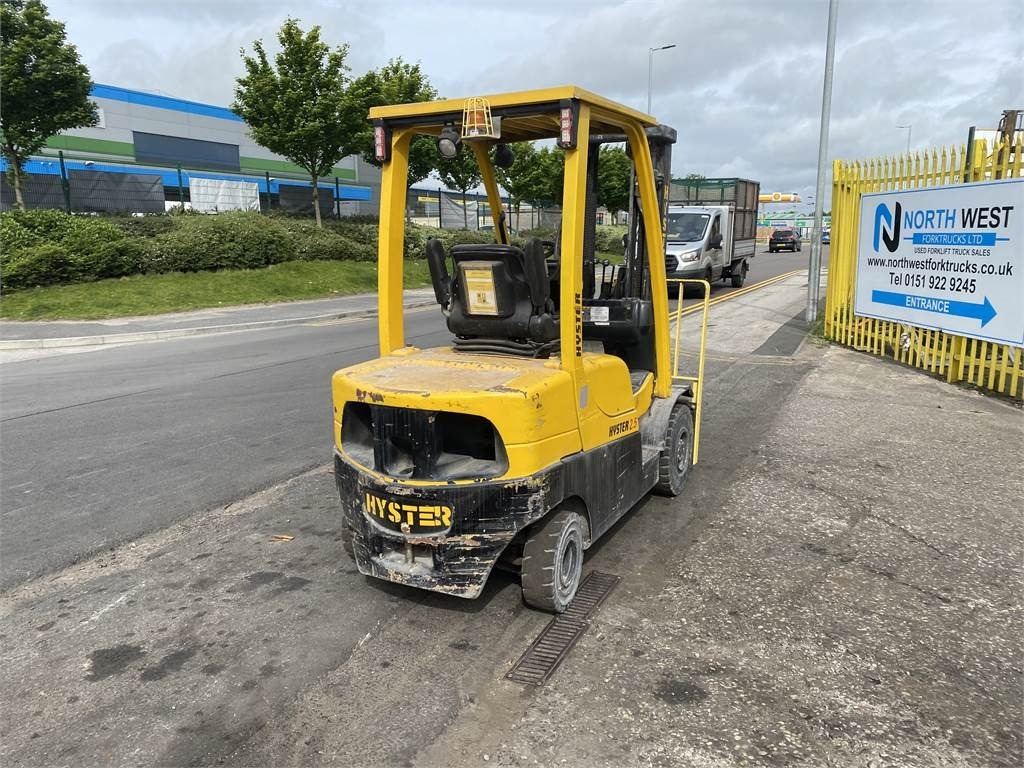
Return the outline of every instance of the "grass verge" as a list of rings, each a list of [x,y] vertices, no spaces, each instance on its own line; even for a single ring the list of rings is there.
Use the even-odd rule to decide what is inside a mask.
[[[253,270],[225,270],[213,272],[142,275],[85,283],[34,288],[0,297],[0,317],[11,320],[83,320],[156,314],[213,307],[312,299],[371,292],[377,289],[377,264],[373,262],[339,261],[293,261]],[[404,270],[406,287],[418,287],[429,284],[429,274],[425,260],[406,260]]]

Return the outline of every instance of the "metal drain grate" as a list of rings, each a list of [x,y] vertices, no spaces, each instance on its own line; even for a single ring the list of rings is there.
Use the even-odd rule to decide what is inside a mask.
[[[585,620],[599,607],[617,584],[621,581],[621,577],[610,574],[592,571],[581,582],[574,598],[563,615],[569,617]]]
[[[553,618],[523,655],[512,670],[505,677],[515,682],[541,686],[551,675],[587,628],[587,622],[561,615]]]
[[[515,682],[540,686],[545,683],[589,626],[587,619],[601,604],[619,581],[621,577],[592,571],[582,581],[573,600],[565,613],[554,617],[545,627],[509,673],[505,677]]]

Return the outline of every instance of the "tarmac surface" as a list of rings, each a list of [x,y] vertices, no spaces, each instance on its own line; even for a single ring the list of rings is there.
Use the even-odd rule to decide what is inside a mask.
[[[516,578],[496,572],[481,600],[470,603],[372,582],[355,573],[335,534],[337,500],[328,466],[302,474],[277,487],[185,521],[0,595],[2,764],[51,765],[638,766],[972,766],[1021,766],[1024,695],[1024,522],[1022,518],[1024,417],[1018,405],[953,386],[891,362],[793,334],[806,283],[805,278],[739,297],[711,322],[706,443],[683,497],[645,501],[589,553],[585,567],[623,577],[568,657],[543,688],[524,687],[503,677],[548,618],[522,607]]]

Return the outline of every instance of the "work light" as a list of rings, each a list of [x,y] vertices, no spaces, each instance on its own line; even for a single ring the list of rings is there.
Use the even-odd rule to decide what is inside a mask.
[[[498,144],[495,149],[495,158],[494,163],[496,167],[504,169],[510,168],[514,162],[514,156],[510,147],[506,144]]]
[[[441,131],[437,139],[437,145],[439,153],[446,159],[453,159],[458,153],[461,139],[457,131],[448,123]]]

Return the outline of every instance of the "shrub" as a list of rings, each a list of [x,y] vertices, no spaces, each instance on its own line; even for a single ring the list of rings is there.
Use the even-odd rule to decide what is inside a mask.
[[[325,220],[325,228],[335,233],[372,246],[374,249],[377,245],[378,229],[377,224],[363,221],[354,221],[349,218],[337,220]]]
[[[128,236],[141,237],[152,237],[176,229],[176,218],[166,214],[154,214],[138,217],[130,217],[117,219],[114,223]]]
[[[97,279],[120,277],[135,274],[144,270],[148,261],[148,251],[142,240],[126,237],[121,239],[104,243],[98,247],[96,251],[91,254],[87,264],[82,264],[83,272],[87,272],[90,277]]]
[[[81,270],[76,260],[65,247],[55,243],[42,243],[19,249],[4,259],[0,276],[4,290],[8,291],[73,281],[81,277]]]
[[[27,230],[40,238],[40,242],[59,242],[74,229],[76,222],[79,218],[60,210],[52,209],[34,209],[25,211],[15,210],[4,213],[3,216],[11,218]]]
[[[126,236],[115,224],[102,219],[91,217],[72,217],[71,226],[59,237],[48,238],[51,242],[55,241],[66,247],[71,254],[82,261],[88,261],[92,254],[105,244],[122,239]]]
[[[249,212],[232,212],[213,215],[182,216],[178,220],[178,227],[154,237],[147,271],[156,272],[182,271],[189,272],[219,269],[235,269],[256,268],[285,261],[293,257],[294,244],[292,234],[278,221]]]
[[[609,253],[622,253],[623,249],[622,242],[622,238],[626,233],[627,229],[625,226],[609,225],[601,225],[596,228],[596,250],[600,252]]]
[[[368,244],[345,237],[326,230],[318,232],[315,228],[297,238],[296,258],[309,261],[314,260],[333,260],[374,261],[376,257],[376,249]]]
[[[544,240],[553,240],[555,236],[556,228],[541,227],[533,229],[520,231],[519,237],[525,240],[533,238],[536,238]]]
[[[11,253],[26,247],[37,245],[45,241],[37,232],[26,227],[14,216],[4,212],[0,217],[0,257],[6,257]]]

